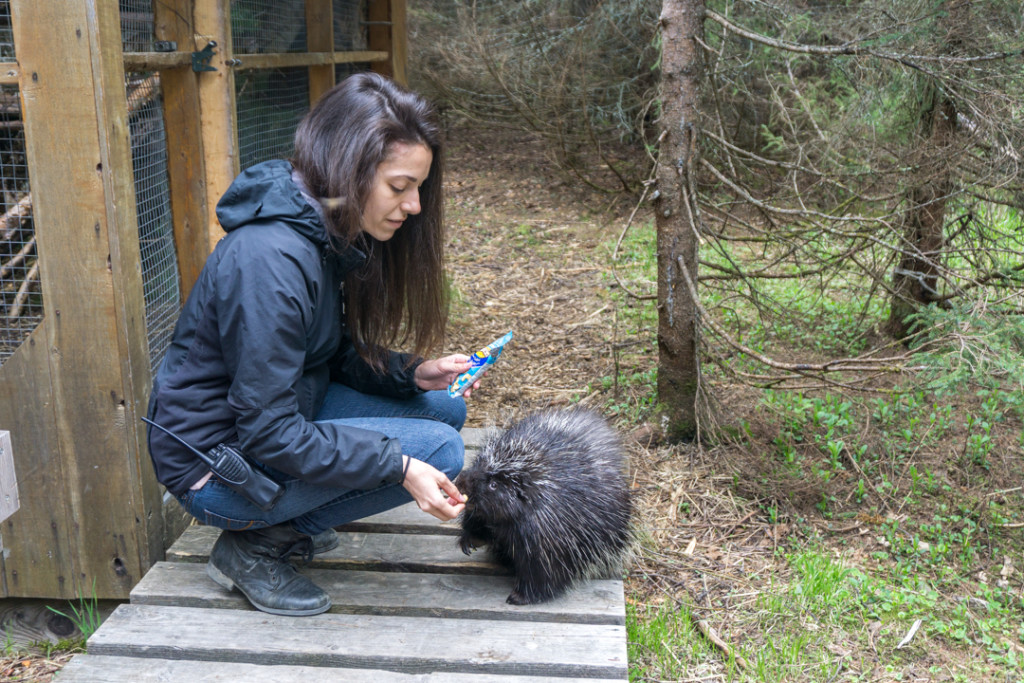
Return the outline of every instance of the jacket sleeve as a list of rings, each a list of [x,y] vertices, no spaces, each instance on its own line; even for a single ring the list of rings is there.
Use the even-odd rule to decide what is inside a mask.
[[[215,303],[223,358],[231,379],[227,401],[236,415],[236,427],[241,451],[257,461],[313,484],[345,489],[368,489],[402,480],[401,444],[379,432],[307,420],[300,412],[296,388],[305,366],[307,332],[316,315],[335,313],[317,310],[319,278],[314,275],[319,265],[319,256],[300,243],[254,240],[236,241],[238,247],[223,255],[217,277]]]
[[[408,398],[424,392],[415,383],[414,372],[424,360],[408,354],[388,351],[385,368],[378,371],[359,356],[351,339],[346,334],[338,351],[329,363],[331,380],[344,384],[364,393],[401,398]]]

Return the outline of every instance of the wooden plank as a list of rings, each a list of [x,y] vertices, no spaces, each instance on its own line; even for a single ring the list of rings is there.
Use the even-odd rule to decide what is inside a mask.
[[[617,580],[600,580],[584,582],[566,595],[538,605],[518,606],[507,604],[506,599],[512,588],[512,577],[387,572],[343,571],[311,568],[300,571],[331,595],[333,613],[370,614],[385,616],[417,616],[623,625],[625,609],[622,582]],[[206,576],[205,564],[162,562],[156,564],[131,592],[131,603],[138,604],[249,610],[253,608],[240,592],[223,589]]]
[[[464,427],[460,433],[467,450],[479,450],[483,442],[486,438],[493,430],[485,428],[476,428]]]
[[[368,534],[339,531],[340,543],[337,549],[316,556],[310,566],[315,568],[378,571],[430,572],[493,575],[507,574],[506,570],[493,562],[486,550],[478,551],[469,556],[462,553],[452,536],[384,534]],[[218,528],[206,526],[190,526],[167,552],[167,560],[183,562],[207,562],[212,545],[221,532]]]
[[[235,101],[235,71],[224,62],[233,58],[230,25],[230,0],[205,0],[194,4],[194,50],[202,50],[211,40],[217,44],[210,66],[216,70],[199,74],[199,94],[201,113],[201,136],[203,155],[204,178],[207,200],[208,249],[212,250],[224,233],[216,217],[216,204],[239,172],[239,153]]]
[[[338,530],[367,533],[383,533],[426,534],[442,536],[457,536],[462,532],[456,521],[443,522],[421,511],[415,503],[409,503],[388,511],[375,515],[338,527]]]
[[[300,681],[304,683],[423,683],[510,683],[510,677],[504,676],[434,672],[423,674],[409,674],[373,669],[345,669],[305,666],[262,665],[230,662],[198,662],[166,659],[123,657],[87,654],[75,656],[60,672],[59,679],[61,683],[165,683],[169,681],[188,681],[192,683],[223,683],[227,681],[245,681],[251,683],[279,683],[283,681]],[[593,683],[609,679],[516,676],[513,683]]]
[[[332,0],[306,0],[306,17],[307,50],[311,52],[320,52],[327,53],[331,58],[329,62],[318,66],[310,66],[308,71],[310,92],[309,97],[310,106],[314,105],[335,83],[335,72],[333,58],[334,47],[333,4]]]
[[[89,654],[298,666],[316,665],[333,667],[376,668],[407,673],[453,672],[501,675],[568,676],[623,679],[627,672],[626,635],[624,626],[361,615],[327,613],[307,618],[282,617],[261,612],[122,604],[86,643]]]
[[[16,512],[20,508],[16,471],[14,465],[14,455],[10,431],[0,431],[0,522],[4,521]],[[0,540],[0,551],[2,551],[2,540]]]
[[[390,58],[391,77],[397,82],[403,85],[408,85],[407,71],[408,37],[408,32],[406,14],[406,0],[389,0],[389,8],[391,27],[391,53]]]
[[[377,51],[361,51],[357,52],[317,52],[261,53],[245,54],[235,57],[235,63],[234,68],[249,70],[290,68],[307,66],[312,67],[333,65],[337,63],[373,61],[382,61],[388,59],[388,53]]]
[[[200,273],[210,249],[203,143],[200,113],[199,74],[191,70],[191,59],[179,68],[165,70],[160,73],[167,149],[169,194],[182,300],[186,299]],[[192,13],[192,0],[163,0],[153,5],[155,39],[176,42],[179,46],[188,47],[193,44]]]
[[[3,596],[45,596],[63,592],[62,586],[72,574],[70,537],[73,532],[64,491],[64,475],[56,441],[56,423],[51,394],[50,370],[47,345],[48,323],[45,318],[32,334],[0,367],[0,424],[11,426],[16,469],[25,494],[20,499],[20,510],[2,525],[4,552],[0,554],[0,567],[4,568],[0,586]]]
[[[119,394],[111,393],[109,399],[115,409],[112,432],[118,441],[117,450],[98,454],[97,460],[107,467],[121,468],[125,484],[103,491],[112,475],[90,459],[82,467],[87,476],[79,476],[81,491],[87,499],[77,513],[88,516],[97,504],[108,508],[115,523],[90,530],[94,533],[105,532],[113,536],[108,558],[96,552],[94,540],[103,536],[80,535],[81,548],[90,555],[86,576],[107,570],[117,580],[116,589],[102,593],[83,581],[78,590],[79,595],[112,598],[122,597],[163,554],[161,489],[147,447],[147,431],[139,416],[146,415],[152,378],[149,351],[136,200],[123,61],[117,48],[122,42],[120,10],[107,0],[86,0],[87,30],[90,38],[98,137],[107,220],[107,266],[112,276],[112,296],[117,333],[115,338],[121,385]],[[81,424],[72,424],[68,437],[80,439]],[[117,364],[102,371],[112,374],[118,370]],[[78,393],[67,395],[73,401],[79,400]],[[73,373],[80,371],[75,366],[67,366]]]
[[[3,636],[7,653],[19,652],[24,648],[30,648],[41,643],[58,643],[83,637],[75,623],[64,614],[73,615],[73,610],[82,608],[77,600],[73,601],[17,598],[6,598],[0,602],[0,632]],[[101,621],[107,618],[121,601],[102,600],[95,603],[95,614]]]
[[[390,78],[393,74],[393,66],[391,58],[392,50],[392,40],[390,18],[390,0],[367,0],[367,45],[370,50],[387,52],[389,59],[382,62],[377,62],[372,65],[372,70]]]
[[[46,507],[67,500],[69,563],[46,571],[33,593],[16,593],[38,597],[73,597],[95,591],[99,597],[124,597],[148,567],[150,545],[147,536],[158,519],[150,515],[154,488],[146,484],[148,458],[141,455],[136,416],[149,380],[137,237],[117,5],[99,0],[64,5],[18,0],[11,3],[13,30],[23,77],[20,89],[42,277],[41,287],[49,321],[43,346],[48,351],[50,400],[55,421],[55,451],[58,455],[63,489],[47,492]],[[24,540],[52,553],[59,529],[46,514],[33,522],[42,524]],[[25,551],[6,544],[12,555]]]
[[[389,53],[385,51],[373,50],[368,51],[347,51],[334,53],[334,64],[361,62],[386,62],[390,57]]]
[[[192,56],[190,51],[182,52],[125,52],[122,57],[126,71],[156,71],[175,68],[186,67],[191,71]],[[191,35],[188,42],[180,43],[186,46],[191,45]],[[159,10],[154,6],[154,14]],[[166,39],[157,37],[157,41]],[[187,17],[181,16],[182,22]],[[168,0],[160,0],[164,3]]]

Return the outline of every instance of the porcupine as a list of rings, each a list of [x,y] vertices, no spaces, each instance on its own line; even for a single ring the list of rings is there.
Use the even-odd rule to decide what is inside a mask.
[[[545,410],[530,415],[504,432],[487,440],[475,461],[455,479],[457,487],[469,497],[461,517],[462,533],[458,544],[465,554],[486,543],[499,563],[512,570],[516,583],[506,602],[518,605],[537,603],[557,596],[578,580],[616,567],[631,538],[631,502],[626,479],[626,457],[619,437],[602,417],[588,409]]]

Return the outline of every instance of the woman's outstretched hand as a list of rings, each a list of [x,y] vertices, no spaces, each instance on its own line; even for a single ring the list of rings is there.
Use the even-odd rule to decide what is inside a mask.
[[[403,458],[409,461],[404,481],[402,485],[413,497],[420,509],[444,521],[454,519],[465,508],[465,498],[446,475],[427,463],[404,455]]]
[[[425,391],[447,389],[460,374],[470,369],[469,356],[461,354],[455,354],[441,358],[425,361],[417,367],[414,375],[417,386]],[[463,395],[468,398],[473,390],[479,388],[480,384],[478,380],[472,386],[467,388]]]

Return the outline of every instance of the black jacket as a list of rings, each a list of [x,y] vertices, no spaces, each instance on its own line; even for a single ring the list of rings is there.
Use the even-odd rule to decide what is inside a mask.
[[[401,445],[379,432],[311,422],[322,405],[329,381],[342,382],[362,392],[401,397],[418,393],[409,356],[391,352],[386,372],[377,373],[358,356],[343,326],[343,275],[363,262],[365,255],[353,247],[340,254],[331,249],[320,213],[301,191],[287,162],[274,160],[247,169],[234,182],[217,205],[217,217],[227,233],[212,252],[181,313],[171,343],[156,376],[150,406],[151,418],[204,451],[220,443],[233,444],[254,460],[311,483],[342,489],[367,489],[402,480]],[[199,459],[160,431],[150,428],[150,450],[159,480],[175,495],[180,495],[209,470]]]

